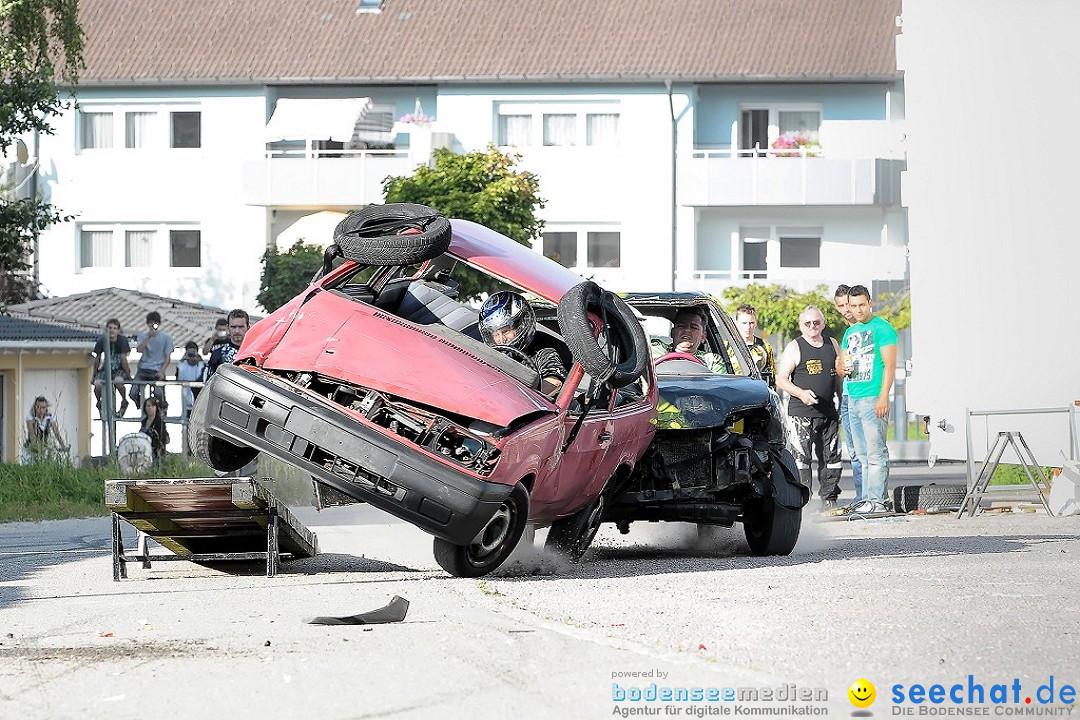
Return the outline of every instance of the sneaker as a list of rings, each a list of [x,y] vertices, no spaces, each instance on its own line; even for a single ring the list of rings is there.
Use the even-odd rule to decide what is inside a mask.
[[[824,514],[830,514],[837,509],[837,503],[835,499],[823,499],[821,503],[821,512]]]
[[[125,398],[122,402],[117,413],[118,417],[122,417],[126,414],[129,404]]]

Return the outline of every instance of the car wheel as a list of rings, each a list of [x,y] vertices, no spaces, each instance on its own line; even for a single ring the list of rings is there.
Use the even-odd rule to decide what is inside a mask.
[[[590,281],[586,281],[571,288],[559,302],[557,314],[560,331],[570,349],[575,361],[580,363],[589,375],[616,388],[627,386],[640,377],[651,358],[646,337],[639,321],[625,301]],[[606,347],[602,348],[594,334],[594,328],[588,316],[589,312],[606,317],[608,322]]]
[[[774,460],[770,478],[773,488],[773,494],[762,499],[747,509],[743,521],[745,537],[752,553],[759,556],[770,555],[787,555],[792,551],[800,535],[802,515],[801,510],[802,500],[798,489],[789,482],[781,463],[786,464],[788,472],[798,477],[793,458],[787,450],[783,450],[780,457]]]
[[[968,488],[963,484],[948,484],[938,485],[932,483],[928,485],[921,485],[899,486],[893,489],[894,510],[901,513],[910,512],[917,509],[942,508],[956,509],[960,507],[967,494]]]
[[[446,572],[456,577],[478,577],[490,573],[501,565],[514,550],[524,531],[528,520],[529,508],[529,494],[521,484],[517,484],[492,518],[469,545],[456,545],[441,538],[435,538],[433,549],[435,560]]]
[[[545,546],[569,558],[571,562],[578,562],[588,549],[600,528],[607,505],[607,494],[602,492],[590,503],[573,515],[556,521],[550,527]]]
[[[238,470],[254,460],[258,455],[258,450],[248,447],[238,446],[208,433],[205,429],[200,403],[209,402],[209,394],[201,392],[189,414],[188,435],[189,449],[191,453],[216,471],[227,472]]]
[[[334,232],[334,243],[342,257],[362,264],[382,266],[414,264],[438,257],[449,248],[452,236],[450,221],[434,209],[423,205],[407,203],[395,203],[384,205],[372,205],[352,213],[338,224]],[[413,231],[409,234],[400,234],[404,231]]]

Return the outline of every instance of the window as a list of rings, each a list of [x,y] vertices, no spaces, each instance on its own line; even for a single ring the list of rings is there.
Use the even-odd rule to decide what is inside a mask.
[[[585,146],[612,147],[619,145],[619,116],[617,103],[609,101],[585,102],[514,102],[496,103],[496,142],[501,147],[513,146],[518,147],[544,146],[549,147],[581,147]]]
[[[543,145],[548,146],[572,146],[576,144],[576,115],[568,114],[546,114],[543,116],[544,128]]]
[[[81,122],[81,149],[105,149],[114,147],[113,112],[88,112],[80,111],[79,117]]]
[[[565,267],[575,267],[577,263],[577,232],[544,232],[543,237],[543,252],[545,256],[559,263]]]
[[[151,267],[153,240],[156,232],[150,230],[127,230],[125,234],[125,267]]]
[[[795,106],[784,105],[779,106],[744,107],[741,111],[738,132],[738,149],[747,150],[756,148],[769,149],[780,135],[787,133],[805,132],[811,141],[818,142],[822,113],[819,107]],[[742,156],[754,154],[748,152]]]
[[[526,146],[531,144],[531,129],[532,117],[528,115],[499,115],[498,144],[503,147],[516,146]]]
[[[80,234],[80,267],[84,268],[93,267],[108,267],[112,265],[111,256],[113,233],[109,231],[89,230],[82,230]]]
[[[588,232],[587,237],[588,267],[620,267],[621,248],[620,232],[606,232]]]
[[[617,268],[621,266],[621,232],[612,230],[564,230],[544,232],[543,237],[543,254],[568,268]],[[581,257],[587,261],[584,265],[579,264]]]
[[[377,13],[381,11],[383,3],[383,0],[358,0],[356,10],[356,14],[367,13]]]
[[[586,144],[590,146],[618,146],[618,135],[619,115],[614,113],[591,113],[586,116]]]
[[[171,117],[171,148],[201,148],[201,111],[175,111],[170,113]]]
[[[147,147],[150,142],[151,125],[155,116],[154,112],[125,112],[125,148],[136,148]]]
[[[170,266],[175,267],[201,267],[201,230],[170,230]]]
[[[816,268],[820,266],[821,237],[798,237],[780,236],[780,266],[787,268]]]

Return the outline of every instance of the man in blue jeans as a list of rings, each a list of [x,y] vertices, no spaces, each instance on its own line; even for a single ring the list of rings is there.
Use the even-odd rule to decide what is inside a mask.
[[[862,500],[862,473],[861,466],[855,452],[848,410],[848,395],[845,380],[840,402],[840,419],[843,430],[845,447],[850,458],[855,495],[854,500],[849,504],[853,506]],[[834,296],[834,304],[838,312],[842,315],[848,326],[854,324],[854,319],[848,307],[848,295],[851,288],[845,284],[840,284],[836,289]]]
[[[848,412],[855,452],[863,471],[862,501],[853,510],[860,513],[887,511],[891,509],[886,500],[889,469],[889,460],[886,442],[890,394],[894,380],[897,351],[897,333],[887,320],[874,316],[871,296],[865,286],[855,285],[848,292],[848,307],[855,322],[845,333],[837,372],[847,377]]]

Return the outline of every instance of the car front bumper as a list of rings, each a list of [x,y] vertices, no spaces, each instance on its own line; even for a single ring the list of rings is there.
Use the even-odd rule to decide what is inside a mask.
[[[480,479],[445,465],[422,451],[348,415],[340,407],[260,369],[225,365],[210,379],[192,410],[191,425],[233,444],[251,447],[302,469],[320,481],[356,499],[363,500],[434,535],[459,545],[469,544],[494,515],[513,488],[509,485]]]

